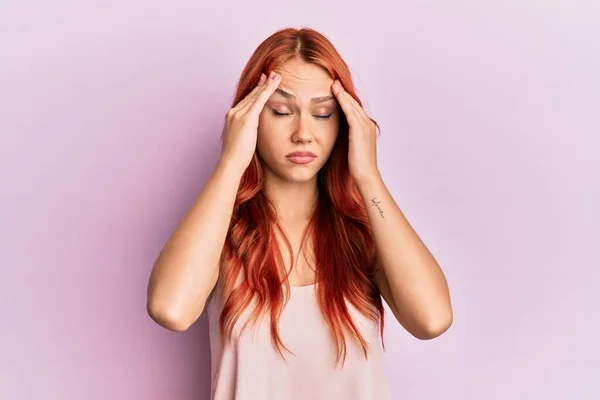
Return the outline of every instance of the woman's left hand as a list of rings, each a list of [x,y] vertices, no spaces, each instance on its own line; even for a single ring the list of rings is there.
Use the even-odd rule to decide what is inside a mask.
[[[345,115],[349,125],[349,149],[348,158],[350,174],[354,179],[357,184],[369,178],[376,177],[379,173],[377,165],[376,136],[377,132],[377,128],[375,124],[366,113],[359,103],[348,93],[344,89],[339,81],[335,80],[332,86],[332,91],[336,97]]]

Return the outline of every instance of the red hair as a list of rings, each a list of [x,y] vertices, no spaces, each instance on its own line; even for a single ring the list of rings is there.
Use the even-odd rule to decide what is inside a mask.
[[[351,317],[346,300],[367,317],[379,323],[380,333],[383,342],[383,308],[381,296],[374,280],[375,250],[367,215],[362,198],[349,172],[348,163],[348,122],[341,112],[340,131],[330,157],[318,174],[318,199],[303,239],[309,238],[314,246],[314,257],[316,264],[317,298],[324,317],[329,326],[337,348],[336,364],[346,357],[346,332],[358,342],[367,358],[369,346]],[[283,259],[276,241],[275,228],[281,233],[291,254],[291,245],[283,233],[277,220],[275,210],[263,192],[264,173],[259,155],[257,153],[241,178],[221,259],[220,280],[222,278],[224,307],[220,317],[220,330],[225,342],[230,339],[236,322],[252,302],[255,306],[247,322],[255,323],[263,313],[270,313],[270,329],[273,345],[283,358],[283,349],[293,354],[284,344],[279,336],[278,323],[280,314],[285,304],[284,287],[289,297],[287,277],[282,274]],[[256,85],[262,72],[266,74],[293,58],[321,66],[335,79],[339,79],[346,91],[362,105],[356,94],[349,68],[332,44],[325,36],[309,28],[296,29],[288,28],[274,33],[258,46],[242,72],[232,107],[248,95]]]

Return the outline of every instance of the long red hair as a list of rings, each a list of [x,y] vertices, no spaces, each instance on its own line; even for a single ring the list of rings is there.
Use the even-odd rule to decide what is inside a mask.
[[[362,198],[349,172],[348,163],[348,122],[341,111],[339,135],[329,159],[318,173],[318,199],[303,239],[309,238],[314,247],[318,302],[337,346],[336,365],[342,358],[342,366],[346,356],[345,332],[358,342],[367,358],[369,345],[362,336],[349,311],[346,300],[369,318],[379,323],[381,337],[383,342],[384,310],[380,294],[374,280],[375,250],[367,215]],[[255,306],[242,331],[248,322],[254,323],[265,313],[270,313],[270,329],[273,345],[283,358],[283,349],[293,354],[284,344],[279,335],[278,322],[289,292],[287,277],[282,272],[283,260],[276,238],[276,228],[281,233],[291,254],[291,247],[277,220],[275,210],[263,192],[264,175],[260,157],[256,152],[254,158],[242,176],[234,205],[233,213],[222,254],[220,275],[224,305],[220,319],[220,330],[225,342],[231,337],[235,323],[251,304]],[[288,28],[275,32],[258,46],[242,72],[232,107],[248,95],[256,85],[262,73],[267,74],[293,57],[321,66],[335,79],[339,79],[346,91],[362,105],[356,93],[349,68],[332,44],[324,35],[310,28],[295,29]]]

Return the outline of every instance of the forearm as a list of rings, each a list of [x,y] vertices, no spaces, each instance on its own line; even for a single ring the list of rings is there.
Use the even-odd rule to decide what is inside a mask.
[[[362,181],[358,186],[366,208],[376,247],[377,258],[387,280],[400,322],[412,332],[425,332],[429,335],[439,333],[448,327],[452,319],[449,291],[445,277],[434,257],[412,227],[386,187],[379,173],[377,173]]]
[[[190,209],[180,222],[161,251],[154,265],[148,288],[148,310],[153,319],[166,328],[174,330],[184,330],[200,316],[208,296],[212,290],[218,277],[219,262],[232,214],[241,174],[229,165],[225,160],[221,160],[216,166],[201,192]]]

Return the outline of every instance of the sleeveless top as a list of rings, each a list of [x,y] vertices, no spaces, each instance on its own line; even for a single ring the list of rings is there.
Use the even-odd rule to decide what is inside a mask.
[[[284,360],[271,342],[269,316],[265,316],[255,325],[249,324],[240,336],[238,332],[252,310],[245,311],[235,324],[231,341],[225,347],[222,342],[219,327],[219,320],[223,305],[218,282],[208,302],[209,334],[211,357],[211,400],[391,400],[384,363],[378,323],[364,316],[347,301],[348,307],[354,322],[369,345],[368,358],[364,355],[361,345],[352,337],[345,335],[347,353],[344,364],[335,364],[337,350],[329,328],[320,310],[315,290],[318,284],[290,287],[290,296],[282,311],[279,322],[279,332],[282,342],[293,354],[283,349]]]

